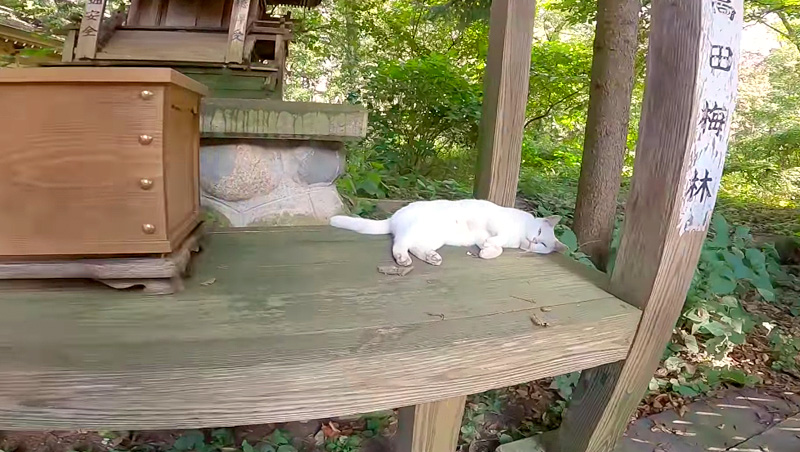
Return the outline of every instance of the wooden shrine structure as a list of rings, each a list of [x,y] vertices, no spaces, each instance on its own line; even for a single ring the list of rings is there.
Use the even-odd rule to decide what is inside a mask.
[[[472,258],[459,249],[444,249],[441,268],[420,264],[407,276],[385,275],[375,269],[390,259],[388,238],[315,227],[218,230],[210,234],[183,292],[155,298],[78,283],[50,285],[26,281],[0,285],[0,429],[161,429],[213,427],[291,421],[353,414],[400,407],[399,446],[402,452],[454,452],[467,394],[581,370],[581,380],[560,429],[534,442],[548,452],[610,452],[647,387],[680,312],[696,266],[719,185],[734,104],[743,1],[653,0],[646,84],[632,186],[617,261],[610,278],[562,256],[507,253],[492,262]],[[535,7],[534,0],[493,0],[491,10],[490,39],[484,99],[478,195],[510,206],[516,192]],[[169,9],[157,22],[143,0],[133,12],[138,29],[118,28],[107,44],[99,46],[100,34],[78,37],[74,58],[120,60],[126,47],[144,50],[140,41],[161,36],[180,41],[188,30],[142,35],[173,17]],[[246,65],[249,9],[235,7],[228,33],[203,37],[218,44],[214,53],[199,49],[191,58]],[[701,182],[712,196],[696,196]],[[153,52],[169,51],[149,40]],[[242,31],[243,41],[229,38]]]
[[[106,18],[106,0],[88,0],[79,28],[70,30],[65,43],[62,62],[77,65],[98,65],[173,66],[209,87],[215,97],[280,98],[285,74],[289,43],[293,37],[293,24],[290,13],[275,17],[271,10],[280,5],[310,8],[317,6],[321,0],[133,0],[127,10],[113,12]]]

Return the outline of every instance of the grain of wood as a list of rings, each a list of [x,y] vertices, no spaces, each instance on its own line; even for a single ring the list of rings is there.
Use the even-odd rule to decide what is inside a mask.
[[[199,150],[200,134],[198,97],[194,92],[178,87],[171,87],[166,88],[164,107],[165,127],[163,164],[166,202],[167,226],[172,246],[178,246],[185,237],[198,224],[200,215],[199,172]]]
[[[40,68],[4,71],[0,76],[0,117],[10,138],[0,150],[0,208],[5,213],[0,219],[0,257],[150,253],[170,252],[195,225],[200,207],[195,208],[194,219],[187,219],[187,213],[175,218],[176,226],[171,231],[167,223],[167,197],[180,196],[190,199],[172,199],[174,205],[199,204],[198,196],[184,188],[165,191],[164,167],[166,158],[172,176],[181,176],[180,162],[186,159],[194,176],[196,162],[188,159],[186,150],[174,144],[165,149],[165,91],[170,83],[150,80],[181,80],[188,86],[198,85],[185,76],[162,69],[85,68]],[[179,121],[169,121],[166,135],[174,135],[196,153],[199,140],[197,118],[191,115]],[[184,177],[174,182],[181,187],[198,184],[196,176],[190,182]],[[13,114],[17,105],[26,105],[26,115]],[[145,223],[155,228],[153,233],[145,233]],[[146,190],[140,183],[143,179],[152,181]],[[80,80],[83,74],[91,74],[93,81]],[[195,110],[199,108],[199,95],[194,93]],[[141,97],[144,90],[153,94],[149,99]],[[151,137],[147,144],[142,144],[140,136]]]
[[[64,45],[62,52],[62,62],[69,62],[73,61],[75,48],[77,37],[78,30],[72,29],[67,32],[67,34],[65,38]]]
[[[116,32],[114,38],[96,55],[96,59],[103,60],[143,60],[209,63],[224,63],[228,45],[225,33],[188,32],[137,30],[120,29]]]
[[[191,253],[197,251],[202,233],[202,228],[198,228],[177,246],[175,251],[163,257],[137,257],[69,259],[50,260],[12,261],[0,261],[0,279],[49,279],[84,278],[101,280],[120,279],[169,279],[183,275],[191,258]]]
[[[246,36],[247,25],[251,4],[251,0],[234,0],[231,9],[231,22],[227,39],[227,52],[225,56],[225,62],[232,63],[242,63],[244,60],[244,44]]]
[[[364,238],[326,228],[285,229],[267,232],[248,230],[211,234],[182,293],[159,297],[141,297],[131,293],[71,287],[34,291],[0,287],[0,429],[186,428],[276,422],[361,413],[441,400],[616,361],[626,355],[640,312],[559,267],[558,257],[529,260],[527,268],[519,269],[526,256],[505,255],[485,267],[456,248],[442,250],[449,266],[421,268],[402,278],[381,275],[374,270],[380,253],[389,248],[389,238]],[[537,301],[553,308],[546,315],[552,326],[535,328],[528,317],[539,307],[504,295],[507,286],[537,294]],[[575,298],[569,300],[546,281],[558,278]],[[214,285],[201,286],[214,277]]]
[[[489,200],[504,206],[513,206],[516,196],[519,173],[525,109],[527,103],[533,28],[536,0],[497,0],[492,2],[489,38],[489,48],[484,85],[484,96],[480,135],[480,152],[475,191],[476,197]]]
[[[466,399],[466,395],[453,398],[401,408],[398,418],[398,432],[396,438],[398,446],[398,452],[451,452],[456,450]]]
[[[211,27],[223,27],[222,21],[224,13],[225,4],[225,0],[207,0],[199,9],[196,24],[199,28],[200,26]]]
[[[84,13],[79,27],[78,36],[75,52],[75,59],[93,59],[96,54],[98,37],[100,33],[105,11],[106,0],[95,0],[85,2]]]
[[[173,84],[208,97],[208,90],[204,85],[177,71],[167,68],[135,68],[113,67],[59,67],[57,68],[26,68],[0,71],[0,83],[20,83],[24,84],[37,83],[57,83],[78,84],[101,83],[138,83]]]
[[[205,2],[199,2],[192,0],[168,0],[166,16],[164,21],[166,26],[185,26],[192,27],[196,25],[198,13],[201,8],[205,8]]]
[[[603,452],[612,450],[645,391],[682,308],[697,262],[706,231],[692,231],[681,234],[678,227],[687,183],[685,176],[694,163],[692,147],[697,135],[701,68],[707,61],[702,55],[703,46],[707,43],[709,23],[704,21],[703,8],[710,6],[691,0],[658,0],[653,2],[653,20],[648,57],[648,70],[634,173],[620,249],[610,283],[611,291],[621,298],[643,309],[643,316],[628,357],[625,361],[585,370],[582,374],[570,408],[560,430],[559,444],[552,449],[567,452]],[[665,96],[669,96],[670,102],[664,103]]]

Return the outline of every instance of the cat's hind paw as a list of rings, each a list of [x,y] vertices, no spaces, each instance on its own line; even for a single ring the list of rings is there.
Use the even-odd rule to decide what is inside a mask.
[[[425,255],[423,260],[429,264],[436,266],[438,266],[442,264],[442,258],[440,254],[438,252],[434,251],[430,251],[425,254]]]

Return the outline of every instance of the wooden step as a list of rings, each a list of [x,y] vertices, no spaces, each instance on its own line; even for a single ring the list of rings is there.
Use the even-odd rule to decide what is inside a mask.
[[[444,263],[440,268],[417,262],[407,276],[390,276],[377,272],[377,266],[391,264],[389,237],[367,237],[326,227],[297,227],[254,230],[228,230],[209,234],[184,292],[155,298],[84,284],[0,285],[0,429],[148,429],[226,426],[297,420],[361,413],[434,401],[538,379],[624,359],[641,313],[598,287],[594,273],[565,257],[509,252],[492,262],[471,257],[464,248],[443,248]]]

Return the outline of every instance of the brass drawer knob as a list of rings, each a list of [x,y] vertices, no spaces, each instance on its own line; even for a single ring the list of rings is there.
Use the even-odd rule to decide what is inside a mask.
[[[144,145],[148,145],[152,143],[153,139],[153,137],[149,135],[144,134],[139,136],[139,140],[140,144]]]
[[[154,94],[152,91],[147,90],[143,90],[142,92],[141,90],[140,97],[144,100],[148,100],[152,98],[153,98]]]
[[[139,184],[142,190],[149,190],[153,187],[154,183],[155,182],[151,179],[143,178],[144,179],[140,179]]]
[[[146,234],[152,234],[156,231],[156,227],[152,224],[143,224],[142,227],[143,232]]]

